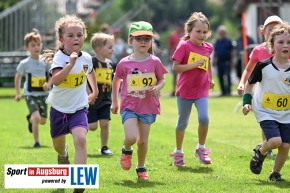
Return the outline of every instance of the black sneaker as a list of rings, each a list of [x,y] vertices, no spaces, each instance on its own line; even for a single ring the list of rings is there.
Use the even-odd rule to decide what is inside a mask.
[[[261,145],[259,145],[261,144],[257,145],[255,149],[253,151],[255,152],[250,162],[250,170],[255,174],[260,174],[261,172],[264,159],[268,156],[266,155],[262,155],[260,151]]]
[[[285,180],[281,178],[281,174],[277,172],[272,172],[269,177],[270,181],[275,181],[273,182],[279,181],[283,181]]]
[[[32,133],[32,125],[30,121],[31,115],[32,114],[28,114],[26,117],[26,118],[28,122],[28,128],[30,133]]]
[[[104,155],[112,155],[112,153],[108,147],[107,146],[103,146],[101,149],[101,153]]]
[[[83,193],[85,190],[86,189],[74,189],[73,193]]]
[[[39,142],[36,142],[33,147],[36,148],[37,148],[41,147]]]

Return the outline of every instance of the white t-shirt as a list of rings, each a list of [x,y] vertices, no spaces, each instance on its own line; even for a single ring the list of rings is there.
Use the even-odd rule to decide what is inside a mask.
[[[260,84],[256,86],[253,98],[253,110],[255,114],[257,121],[260,122],[266,120],[274,120],[280,123],[290,123],[290,68],[286,69],[280,70],[273,64],[272,58],[264,61],[258,62],[253,71],[248,81],[250,84],[254,84],[258,81]]]
[[[91,55],[86,52],[82,51],[77,59],[75,64],[66,78],[61,84],[57,86],[53,85],[53,87],[48,97],[46,102],[58,111],[65,113],[74,113],[78,110],[85,108],[88,108],[89,104],[88,103],[88,96],[86,91],[87,77],[86,79],[87,74],[92,72],[93,66],[92,62]],[[53,62],[51,66],[50,72],[56,68],[64,68],[66,64],[70,62],[70,56],[66,55],[63,51],[59,50],[55,55],[53,59]]]

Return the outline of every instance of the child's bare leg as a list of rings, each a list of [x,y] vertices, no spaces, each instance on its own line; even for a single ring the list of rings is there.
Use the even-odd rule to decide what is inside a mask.
[[[108,145],[109,133],[109,120],[103,119],[104,120],[100,120],[100,126],[101,130],[100,131],[101,147],[107,146]]]
[[[59,155],[64,156],[66,155],[65,148],[66,144],[66,140],[65,135],[62,135],[58,137],[51,139],[53,140],[53,144],[54,148]]]
[[[204,145],[205,143],[208,131],[208,125],[199,125],[198,127],[198,131],[199,143],[200,145]]]
[[[32,127],[33,137],[35,142],[39,142],[39,126],[41,118],[40,113],[39,115],[39,111],[36,111],[32,113],[31,116],[30,121],[32,125]]]
[[[138,134],[137,142],[138,150],[137,149],[138,157],[138,166],[145,166],[145,161],[148,150],[148,140],[149,136],[150,128],[151,125],[144,123],[143,124],[140,120],[139,123],[138,129],[139,127]]]
[[[138,128],[137,119],[135,118],[128,118],[124,123],[124,131],[125,135],[124,140],[124,146],[126,150],[130,150],[133,144],[134,145],[136,143],[138,132]]]
[[[273,172],[278,172],[279,174],[286,161],[287,160],[290,146],[290,144],[286,143],[281,143],[283,144],[279,147],[278,148],[278,153],[276,157],[275,162],[273,169]]]
[[[87,157],[86,140],[87,131],[86,129],[81,127],[78,127],[73,129],[72,128],[71,132],[73,136],[74,143],[75,149],[75,164],[86,164]]]
[[[178,150],[182,150],[182,146],[184,138],[185,132],[185,130],[177,130],[176,128],[176,149]]]

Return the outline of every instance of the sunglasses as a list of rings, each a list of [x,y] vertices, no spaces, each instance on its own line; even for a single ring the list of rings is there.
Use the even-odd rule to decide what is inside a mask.
[[[137,36],[133,38],[138,42],[142,42],[142,41],[146,42],[146,43],[151,41],[152,39],[152,37],[143,37]]]

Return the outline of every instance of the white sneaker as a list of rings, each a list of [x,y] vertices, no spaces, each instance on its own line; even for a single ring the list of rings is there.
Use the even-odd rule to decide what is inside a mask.
[[[101,153],[104,155],[112,155],[112,153],[108,147],[107,146],[103,146],[101,149]]]

